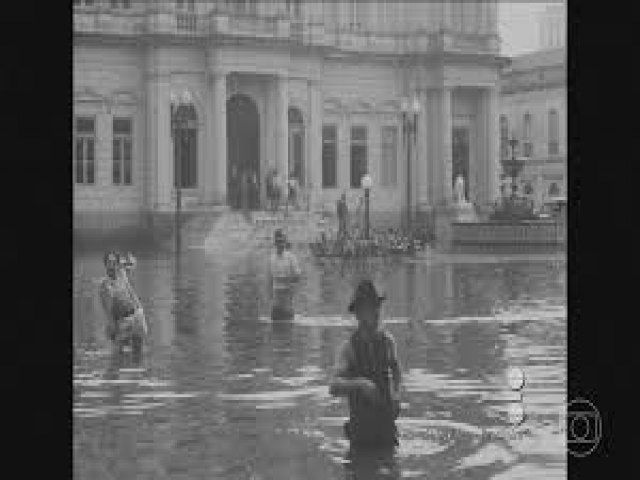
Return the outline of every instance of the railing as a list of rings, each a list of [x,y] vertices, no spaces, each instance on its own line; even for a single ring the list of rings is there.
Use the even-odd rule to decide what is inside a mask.
[[[74,33],[119,34],[216,35],[284,39],[296,43],[331,46],[350,51],[369,51],[375,53],[421,53],[445,51],[486,53],[493,52],[493,36],[421,31],[413,32],[388,32],[368,30],[360,25],[342,27],[325,25],[320,23],[313,24],[287,17],[232,13],[219,9],[204,14],[175,9],[169,4],[160,4],[155,7],[145,9],[113,9],[105,7],[74,7]]]

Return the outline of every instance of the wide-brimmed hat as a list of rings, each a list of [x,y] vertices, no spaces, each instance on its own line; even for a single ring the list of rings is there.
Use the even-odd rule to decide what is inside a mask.
[[[372,281],[368,279],[360,281],[349,304],[348,309],[349,312],[354,312],[356,306],[365,302],[373,302],[379,305],[386,297],[378,293]]]

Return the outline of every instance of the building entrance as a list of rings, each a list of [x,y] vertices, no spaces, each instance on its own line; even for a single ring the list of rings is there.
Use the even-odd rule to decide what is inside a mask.
[[[465,198],[469,201],[471,200],[469,196],[469,153],[469,131],[468,127],[454,127],[452,133],[452,188],[455,188],[455,183],[458,176],[461,175],[464,180],[464,190]]]
[[[260,205],[260,124],[257,106],[249,96],[241,94],[235,94],[227,102],[227,204],[234,209],[258,209]]]

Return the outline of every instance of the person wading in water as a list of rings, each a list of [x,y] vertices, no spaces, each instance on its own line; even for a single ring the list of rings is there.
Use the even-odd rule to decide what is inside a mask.
[[[350,414],[349,419],[345,426],[345,433],[350,442],[350,453],[375,450],[393,450],[399,443],[395,421],[399,413],[399,391],[401,379],[401,370],[397,357],[395,341],[392,335],[380,326],[380,308],[385,296],[379,296],[372,280],[362,280],[357,287],[349,307],[349,312],[355,313],[359,325],[339,351],[334,378],[330,386],[329,393],[334,396],[344,396],[348,398]]]
[[[106,334],[113,344],[115,352],[121,353],[125,344],[130,343],[134,355],[138,357],[142,354],[143,340],[147,332],[147,327],[141,303],[131,285],[125,268],[122,264],[119,254],[115,252],[107,252],[103,258],[107,276],[100,281],[99,294],[102,307],[107,317]]]
[[[272,320],[292,320],[294,316],[293,305],[293,296],[295,283],[300,279],[301,271],[296,257],[290,250],[286,248],[288,243],[286,236],[281,229],[277,229],[274,234],[274,238],[276,250],[271,256],[269,267],[269,282],[270,290],[273,300],[272,314],[271,315]]]

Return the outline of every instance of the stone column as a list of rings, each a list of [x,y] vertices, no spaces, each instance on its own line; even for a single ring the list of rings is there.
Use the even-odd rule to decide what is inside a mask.
[[[205,83],[204,125],[204,159],[202,173],[201,177],[203,186],[203,203],[211,205],[214,201],[215,184],[217,176],[216,168],[217,164],[216,152],[215,131],[214,84],[214,76],[207,71]]]
[[[322,91],[318,80],[314,79],[308,81],[308,108],[307,143],[306,167],[307,177],[307,187],[310,194],[310,200],[315,198],[316,193],[320,191],[322,187],[322,160],[321,156],[322,146],[322,129],[323,117],[322,113],[323,106]]]
[[[212,73],[212,102],[211,106],[212,112],[212,121],[213,133],[212,137],[213,145],[213,155],[210,161],[215,167],[211,170],[215,177],[211,179],[212,185],[212,201],[218,204],[227,204],[227,83],[227,77],[226,72],[217,71]]]
[[[276,156],[276,164],[279,176],[283,181],[288,179],[288,106],[288,79],[286,75],[282,75],[277,78],[276,93]],[[284,188],[285,199],[288,195],[288,188]]]
[[[163,210],[170,209],[172,201],[173,181],[173,144],[171,135],[170,88],[170,76],[153,70],[148,76],[147,85],[147,129],[148,135],[147,162],[150,167],[150,194],[153,200],[149,202],[154,210]]]
[[[452,91],[451,87],[445,86],[440,91],[439,97],[441,118],[440,119],[441,126],[440,131],[440,174],[440,191],[439,200],[443,203],[447,205],[451,203],[453,198],[452,171]]]
[[[485,201],[491,205],[499,196],[499,174],[501,168],[499,162],[499,146],[500,141],[499,122],[499,100],[497,87],[492,87],[485,90],[485,102],[486,110],[484,115],[486,126],[484,130],[486,133],[485,141],[486,149],[486,160],[485,164],[486,174],[482,176],[486,179],[486,184],[483,189],[486,193]]]

